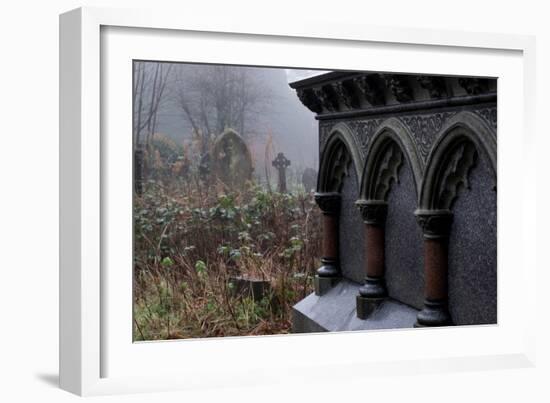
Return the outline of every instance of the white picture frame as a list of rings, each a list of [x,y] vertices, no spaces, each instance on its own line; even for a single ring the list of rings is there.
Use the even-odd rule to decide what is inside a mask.
[[[305,19],[298,25],[224,19],[196,20],[190,16],[159,11],[80,8],[60,16],[60,387],[80,395],[146,392],[166,390],[303,381],[309,377],[317,380],[398,373],[528,367],[534,365],[536,264],[535,211],[527,207],[534,196],[535,161],[529,158],[533,150],[535,39],[528,36],[350,25]],[[104,231],[107,226],[127,232],[129,223],[127,215],[120,220],[104,212],[112,207],[110,199],[129,200],[112,194],[117,176],[123,195],[129,159],[123,151],[118,168],[109,163],[109,154],[126,146],[106,134],[116,126],[123,131],[130,116],[120,112],[131,103],[121,72],[132,58],[336,69],[343,68],[366,69],[367,63],[359,57],[353,63],[343,54],[352,50],[384,54],[368,64],[374,70],[476,75],[499,76],[499,297],[499,325],[489,326],[315,335],[274,336],[136,343],[126,336],[131,324],[119,319],[131,315],[131,276],[110,277],[109,258]],[[342,52],[342,57],[304,61],[311,48]],[[231,43],[236,55],[208,53],[208,48],[221,41]],[[182,41],[193,50],[191,59],[182,60],[170,51]],[[524,289],[520,318],[512,287]],[[280,65],[273,60],[286,45],[289,53]],[[314,352],[339,348],[342,357]],[[131,362],[136,356],[145,366],[137,372]],[[520,181],[523,192],[514,191],[507,183]],[[455,62],[467,57],[477,58],[478,64]],[[110,109],[115,107],[121,120],[111,121]],[[509,139],[513,132],[518,143],[513,150]],[[246,54],[238,45],[258,48]],[[508,169],[517,159],[521,153],[521,165]],[[120,298],[112,298],[116,290],[127,293]],[[403,62],[403,55],[422,55]],[[139,48],[131,40],[141,34]],[[360,348],[365,354],[349,354]],[[443,51],[445,58],[435,57]]]

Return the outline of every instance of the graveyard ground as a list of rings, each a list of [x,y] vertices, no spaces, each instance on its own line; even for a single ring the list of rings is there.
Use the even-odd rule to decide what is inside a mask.
[[[255,335],[289,333],[291,324],[291,306],[313,291],[313,279],[320,252],[320,216],[311,194],[296,190],[286,193],[274,192],[250,183],[240,191],[230,191],[219,184],[204,185],[201,181],[189,179],[168,182],[150,180],[145,183],[143,193],[134,198],[134,341],[184,338]],[[256,281],[260,288],[246,287]]]

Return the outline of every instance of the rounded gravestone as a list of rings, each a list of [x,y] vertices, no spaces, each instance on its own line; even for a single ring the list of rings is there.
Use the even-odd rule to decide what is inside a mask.
[[[238,133],[231,129],[227,129],[216,139],[213,148],[211,164],[212,168],[211,173],[219,180],[227,186],[241,188],[243,187],[245,183],[251,179],[253,168],[251,154],[249,149],[244,140]]]

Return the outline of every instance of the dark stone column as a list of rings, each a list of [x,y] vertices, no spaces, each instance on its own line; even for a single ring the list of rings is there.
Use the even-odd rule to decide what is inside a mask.
[[[383,300],[387,295],[387,291],[384,277],[385,275],[385,224],[387,213],[387,204],[383,201],[360,200],[355,203],[360,210],[362,215],[365,227],[365,251],[366,275],[364,285],[360,288],[359,293],[356,299],[357,309],[357,316],[361,319],[366,319],[369,315]]]
[[[424,308],[418,313],[416,327],[431,326],[443,326],[452,324],[451,318],[448,309],[448,240],[453,217],[451,212],[447,210],[423,210],[415,212],[417,220],[422,229],[424,238],[425,295]]]
[[[315,294],[322,295],[341,279],[341,272],[339,266],[339,253],[338,249],[339,239],[339,220],[341,197],[339,193],[333,192],[328,193],[316,193],[314,197],[317,204],[323,212],[323,255],[321,259],[322,266],[317,270],[317,274],[315,278]]]

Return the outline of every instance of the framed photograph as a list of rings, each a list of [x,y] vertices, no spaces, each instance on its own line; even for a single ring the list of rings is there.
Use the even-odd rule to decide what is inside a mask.
[[[377,28],[306,20],[299,27],[245,23],[236,28],[229,21],[203,21],[159,12],[83,8],[60,16],[60,382],[63,389],[86,395],[257,384],[312,379],[331,380],[385,373],[525,367],[533,365],[535,283],[533,212],[527,208],[534,191],[528,179],[533,167],[529,162],[534,85],[534,39],[528,36]]]

